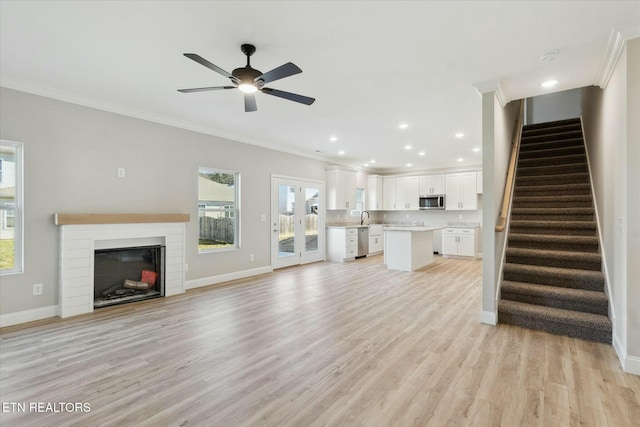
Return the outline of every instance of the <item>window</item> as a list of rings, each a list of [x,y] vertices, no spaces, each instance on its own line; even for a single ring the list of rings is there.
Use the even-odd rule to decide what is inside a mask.
[[[23,221],[22,196],[23,192],[22,183],[22,143],[2,140],[0,144],[0,274],[10,274],[22,272],[23,268],[22,262],[23,258]]]
[[[355,209],[350,211],[350,216],[360,216],[361,212],[365,210],[365,192],[364,188],[357,188],[356,191],[356,204]]]
[[[204,167],[200,167],[198,177],[198,208],[199,230],[199,253],[231,249],[239,248],[239,187],[240,177],[239,172],[228,171]]]

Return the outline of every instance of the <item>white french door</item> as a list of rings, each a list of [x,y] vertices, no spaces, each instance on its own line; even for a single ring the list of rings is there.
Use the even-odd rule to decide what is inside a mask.
[[[325,238],[324,217],[324,183],[285,177],[272,176],[272,210],[271,214],[272,244],[272,265],[274,269],[324,260],[324,242]]]

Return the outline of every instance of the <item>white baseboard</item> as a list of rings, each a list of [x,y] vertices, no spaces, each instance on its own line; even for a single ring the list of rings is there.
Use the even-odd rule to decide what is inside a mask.
[[[493,312],[483,311],[481,313],[481,323],[482,323],[495,326],[497,323],[497,313]]]
[[[620,362],[625,373],[629,373],[640,376],[640,357],[632,356],[627,355],[617,335],[613,334],[612,344]]]
[[[233,280],[240,279],[272,272],[273,270],[270,265],[265,267],[262,267],[253,269],[230,273],[191,280],[185,281],[185,290],[193,289],[206,286]]]
[[[0,315],[0,327],[6,327],[29,322],[59,316],[60,314],[58,305],[50,306],[28,310]]]

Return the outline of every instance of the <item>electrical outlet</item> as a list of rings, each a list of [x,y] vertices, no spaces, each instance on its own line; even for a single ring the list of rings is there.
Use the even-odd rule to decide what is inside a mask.
[[[187,265],[185,262],[184,267],[185,272],[187,272],[189,268],[188,267],[188,263]]]
[[[263,222],[266,221],[266,214],[261,214],[260,216],[260,220]]]
[[[125,178],[125,168],[118,168],[117,170],[117,174],[118,178]]]
[[[37,284],[34,284],[33,287],[33,295],[35,296],[44,294],[43,293],[43,284],[41,283]]]
[[[254,261],[255,260],[254,255],[255,254],[250,254],[250,261]]]

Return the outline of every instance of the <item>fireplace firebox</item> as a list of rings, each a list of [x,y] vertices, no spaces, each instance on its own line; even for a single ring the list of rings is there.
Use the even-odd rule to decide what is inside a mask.
[[[144,246],[95,250],[94,265],[94,308],[98,308],[156,298],[164,296],[165,272],[165,246],[157,245],[153,246]]]

